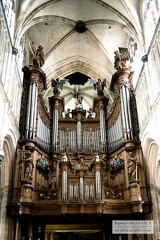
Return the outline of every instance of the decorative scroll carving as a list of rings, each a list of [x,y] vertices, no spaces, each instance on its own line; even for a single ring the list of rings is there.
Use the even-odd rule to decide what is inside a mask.
[[[25,133],[25,124],[26,120],[27,106],[28,95],[29,87],[30,83],[28,78],[24,77],[23,86],[23,90],[21,103],[20,118],[19,126],[20,134],[20,138],[23,139],[24,139]],[[28,72],[28,68],[26,67],[24,67],[23,70],[24,72]]]
[[[124,199],[124,195],[123,190],[115,189],[106,189],[104,190],[105,196],[105,198],[108,199]]]
[[[57,190],[48,190],[50,191],[46,190],[44,191],[43,189],[42,191],[38,191],[38,200],[56,200],[57,198]]]
[[[137,141],[139,141],[139,128],[138,117],[137,108],[135,95],[134,90],[132,86],[132,84],[129,90],[130,90],[130,95],[131,111],[132,115],[133,127],[134,139]]]
[[[108,114],[107,120],[108,128],[110,128],[116,121],[119,115],[120,111],[120,100],[118,100],[118,102],[117,100],[110,111],[109,116]]]

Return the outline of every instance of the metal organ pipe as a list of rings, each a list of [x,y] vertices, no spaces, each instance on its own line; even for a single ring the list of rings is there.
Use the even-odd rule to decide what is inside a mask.
[[[95,181],[96,185],[96,200],[101,200],[101,178],[100,171],[96,171],[95,175],[95,179],[96,183]]]
[[[108,145],[109,151],[112,150],[116,149],[122,142],[122,132],[121,121],[120,114],[119,114],[117,119],[113,126],[111,126],[108,130]]]
[[[69,200],[73,200],[73,187],[70,183],[69,186],[69,191],[68,195],[70,196],[68,196]]]
[[[94,201],[93,200],[95,199],[94,195],[95,195],[94,189],[94,185],[92,185],[94,184],[90,185],[90,200]]]
[[[67,200],[67,171],[63,171],[62,176],[62,200],[65,201]]]
[[[122,86],[122,93],[124,105],[124,110],[126,123],[126,127],[127,139],[130,139],[129,134],[129,129],[130,131],[129,126],[128,115],[127,102],[126,95],[125,86]]]
[[[28,101],[27,108],[26,125],[26,138],[34,139],[35,138],[36,126],[36,121],[37,107],[37,103],[38,91],[36,83],[32,83],[30,86],[29,90]]]
[[[99,130],[94,130],[92,133],[92,151],[95,152],[99,152],[99,145],[100,147],[99,138]]]
[[[34,134],[35,136],[34,131],[36,126],[35,125],[34,126],[37,112],[37,94],[38,96],[37,91],[38,91],[37,87],[35,83],[33,83],[32,96],[32,100],[31,111],[30,126],[31,131],[30,134],[30,138],[33,139],[34,139]]]
[[[124,128],[124,138],[127,139],[126,125],[125,112],[124,108],[126,107],[124,107],[123,98],[122,89],[120,89],[120,95],[121,101],[122,115],[123,122]]]
[[[79,120],[77,123],[77,147],[78,151],[81,151],[81,123]]]
[[[130,96],[128,88],[126,88],[127,103],[128,117],[130,129],[130,139],[133,139],[133,131],[132,120],[131,115],[130,100]]]
[[[122,86],[121,91],[120,89],[121,100],[122,112],[124,128],[124,132],[125,140],[129,140],[133,139],[133,132],[131,116],[130,101],[130,97],[128,88],[126,86]]]
[[[46,150],[49,151],[50,149],[50,128],[49,128],[45,125],[41,119],[40,115],[38,115],[38,119],[37,134],[37,140],[40,145]]]
[[[77,201],[79,197],[78,188],[78,184],[73,186],[74,188],[74,200]]]
[[[86,183],[85,185],[85,201],[88,201],[89,199],[89,187]]]
[[[65,130],[60,130],[59,134],[60,132],[60,151],[62,152],[66,152],[66,134]]]
[[[31,100],[31,104],[30,108],[31,106],[30,111],[30,125],[29,134],[29,138],[32,139],[33,127],[33,120],[34,112],[35,98],[35,83],[32,84],[32,91]]]
[[[106,133],[105,118],[105,113],[103,109],[101,109],[100,112],[100,125],[101,137],[102,151],[106,151]]]
[[[53,134],[52,132],[53,136],[52,138],[53,146],[53,151],[57,151],[58,136],[58,109],[54,108],[53,111]]]
[[[84,200],[84,181],[82,175],[80,178],[80,199],[81,201]]]
[[[26,133],[25,137],[28,138],[29,132],[30,125],[29,127],[30,117],[31,105],[31,101],[32,89],[32,85],[31,83],[29,90],[28,101],[27,108],[26,123]]]
[[[90,150],[90,132],[89,131],[85,131],[84,129],[83,134],[83,149],[85,152],[89,152]]]

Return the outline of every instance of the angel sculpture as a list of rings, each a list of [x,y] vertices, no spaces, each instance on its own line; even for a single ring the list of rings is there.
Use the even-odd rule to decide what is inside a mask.
[[[94,90],[98,89],[97,90],[97,95],[100,96],[104,96],[103,89],[104,91],[104,86],[106,86],[106,80],[103,80],[103,81],[100,79],[98,79],[98,83],[97,81],[94,85],[93,83],[94,87]]]
[[[56,96],[60,95],[60,88],[62,90],[63,85],[61,83],[58,78],[56,80],[52,79],[52,83],[53,91],[54,95],[58,95]]]
[[[115,56],[113,57],[115,58],[114,67],[116,70],[126,69],[127,68],[126,63],[126,61],[128,61],[130,57],[130,56],[129,52],[127,48],[119,48],[119,52],[117,51],[114,52]]]
[[[32,54],[33,60],[33,66],[36,66],[40,68],[41,67],[44,65],[44,54],[43,50],[44,46],[43,45],[35,46],[33,42],[29,40],[29,47]]]

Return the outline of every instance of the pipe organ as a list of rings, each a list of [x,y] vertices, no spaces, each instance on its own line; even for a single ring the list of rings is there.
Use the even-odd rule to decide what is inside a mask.
[[[110,216],[127,215],[128,219],[132,219],[132,213],[146,214],[149,210],[143,165],[142,151],[138,136],[138,122],[134,92],[130,86],[132,72],[125,68],[116,71],[111,80],[110,89],[114,96],[114,102],[110,111],[107,110],[108,100],[102,92],[97,94],[98,96],[93,99],[93,110],[95,117],[86,117],[87,109],[83,109],[83,105],[79,104],[71,111],[69,117],[62,115],[64,108],[64,100],[61,96],[60,91],[55,92],[48,100],[49,101],[50,111],[48,112],[44,104],[42,93],[46,90],[46,79],[45,75],[41,69],[35,66],[31,66],[28,68],[24,67],[24,91],[22,97],[22,101],[20,125],[20,137],[17,149],[17,164],[13,192],[13,200],[11,204],[12,214],[18,217],[29,215],[31,218],[38,217],[53,218],[61,219],[61,215],[76,216],[81,216],[86,214],[92,216],[103,215],[104,219]],[[33,239],[37,239],[33,228]],[[21,238],[23,234],[23,227],[22,230]]]

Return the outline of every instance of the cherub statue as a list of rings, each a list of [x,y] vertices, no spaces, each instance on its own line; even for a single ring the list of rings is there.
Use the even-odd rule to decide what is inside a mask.
[[[63,85],[61,83],[58,78],[56,80],[52,79],[52,83],[53,91],[54,95],[60,95],[60,88],[62,90]]]
[[[41,67],[44,65],[44,54],[43,49],[44,47],[41,43],[38,47],[36,46],[35,46],[33,42],[29,40],[29,46],[33,59],[33,66],[36,66],[40,68]]]
[[[97,90],[97,95],[99,96],[103,96],[104,95],[103,90],[104,90],[104,86],[106,86],[106,82],[105,84],[106,80],[106,79],[102,81],[101,79],[98,79],[98,83],[97,81],[96,84],[92,84],[94,85],[94,90],[98,89]]]

